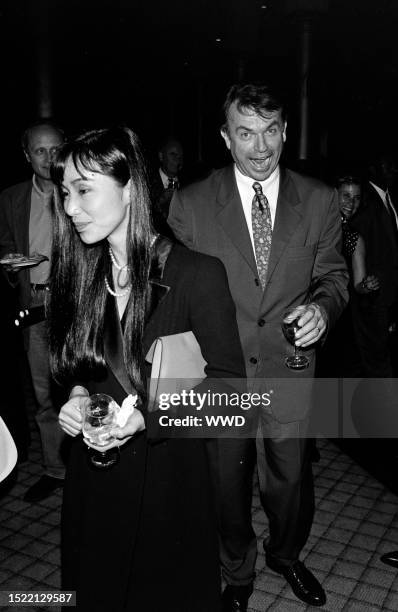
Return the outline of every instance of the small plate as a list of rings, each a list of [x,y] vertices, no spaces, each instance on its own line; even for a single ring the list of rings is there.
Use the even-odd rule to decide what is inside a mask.
[[[7,265],[17,268],[31,267],[36,265],[44,261],[48,260],[47,256],[39,254],[33,255],[29,257],[23,256],[13,258],[7,257],[0,259],[0,264]]]

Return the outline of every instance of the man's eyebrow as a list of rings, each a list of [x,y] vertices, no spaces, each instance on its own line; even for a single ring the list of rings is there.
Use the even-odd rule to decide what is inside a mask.
[[[254,131],[250,128],[242,125],[236,127],[236,131],[240,130],[240,129],[244,130],[248,132],[252,132]]]
[[[274,127],[276,124],[276,126],[280,126],[280,123],[278,119],[275,119],[265,128],[268,129],[271,127]]]
[[[275,126],[279,126],[280,128],[280,123],[278,119],[275,119],[269,123],[264,129],[265,130]],[[256,131],[248,127],[243,125],[240,125],[236,127],[236,131],[240,130],[241,129],[252,133]]]

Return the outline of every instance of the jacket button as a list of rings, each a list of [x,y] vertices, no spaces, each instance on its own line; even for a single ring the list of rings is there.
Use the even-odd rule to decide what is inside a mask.
[[[264,319],[260,319],[258,322],[258,324],[261,328],[262,327],[265,325],[265,321]]]
[[[252,357],[249,359],[250,363],[255,364],[257,364],[257,360],[258,361],[255,357]]]

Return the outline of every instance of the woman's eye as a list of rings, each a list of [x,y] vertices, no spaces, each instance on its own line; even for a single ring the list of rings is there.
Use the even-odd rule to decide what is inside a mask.
[[[79,194],[82,195],[86,194],[89,190],[86,188],[79,188]]]

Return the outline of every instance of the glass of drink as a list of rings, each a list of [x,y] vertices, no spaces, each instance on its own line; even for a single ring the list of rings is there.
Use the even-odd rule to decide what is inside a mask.
[[[309,359],[304,355],[300,354],[300,350],[295,343],[295,335],[299,328],[298,321],[302,315],[300,313],[297,317],[297,307],[294,307],[287,310],[284,314],[282,325],[283,332],[288,342],[294,346],[294,355],[286,357],[285,364],[289,369],[298,370],[302,370],[307,368],[309,364]]]
[[[116,411],[117,405],[111,396],[104,394],[93,394],[88,398],[84,405],[83,412],[83,421],[82,432],[84,437],[92,444],[96,446],[106,446],[115,439],[110,433],[116,422]],[[102,452],[93,448],[89,448],[89,457],[90,461],[95,467],[102,468],[108,468],[115,464],[119,459],[119,450],[117,446],[113,448]]]

